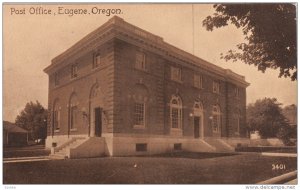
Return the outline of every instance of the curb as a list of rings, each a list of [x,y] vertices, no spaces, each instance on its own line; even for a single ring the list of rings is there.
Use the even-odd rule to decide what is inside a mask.
[[[3,161],[7,161],[18,160],[33,159],[41,159],[45,158],[44,159],[49,157],[47,156],[37,156],[35,157],[17,157],[7,158],[3,158]]]
[[[297,170],[290,172],[276,177],[263,181],[256,183],[257,184],[283,184],[287,182],[297,178]]]

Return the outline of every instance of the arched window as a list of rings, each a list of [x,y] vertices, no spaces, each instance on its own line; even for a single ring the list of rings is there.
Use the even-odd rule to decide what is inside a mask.
[[[59,131],[60,127],[60,111],[59,102],[60,101],[56,100],[53,105],[52,120],[52,125],[53,131]]]
[[[170,110],[171,124],[171,128],[176,129],[181,129],[182,127],[182,102],[180,97],[178,96],[173,95],[171,100],[170,103]]]
[[[214,105],[216,106],[213,106],[213,119],[212,124],[213,132],[218,133],[220,132],[221,120],[221,116],[220,107],[218,105]]]
[[[69,113],[70,117],[69,118],[70,126],[70,130],[78,129],[77,128],[78,121],[77,121],[79,117],[78,110],[78,103],[76,94],[75,93],[71,95],[69,103]]]

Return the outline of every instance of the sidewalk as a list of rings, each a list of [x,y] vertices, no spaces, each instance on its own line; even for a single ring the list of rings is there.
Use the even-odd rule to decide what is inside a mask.
[[[28,162],[41,161],[50,160],[48,156],[36,156],[34,157],[25,157],[9,158],[3,158],[3,163],[11,163],[24,162]]]

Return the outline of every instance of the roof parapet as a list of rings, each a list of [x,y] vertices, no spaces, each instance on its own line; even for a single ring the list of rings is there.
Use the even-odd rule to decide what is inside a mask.
[[[133,33],[140,37],[145,38],[149,40],[153,41],[157,43],[163,43],[163,41],[164,41],[162,37],[155,35],[149,32],[131,24],[127,22],[123,19],[117,16],[114,16],[108,21],[111,22],[111,23],[121,27],[128,31]]]

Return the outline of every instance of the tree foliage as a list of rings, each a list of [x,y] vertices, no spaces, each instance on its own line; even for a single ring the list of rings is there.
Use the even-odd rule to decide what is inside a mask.
[[[263,98],[265,99],[260,99],[255,102],[256,103],[250,104],[248,105],[247,110],[247,125],[250,131],[259,131],[260,134],[262,138],[278,137],[279,138],[285,143],[289,142],[290,134],[290,130],[291,128],[286,118],[282,113],[282,108],[280,107],[280,103],[277,102],[276,98]]]
[[[288,105],[283,108],[283,113],[285,116],[289,121],[289,123],[296,125],[297,123],[297,106],[294,104],[290,104],[292,105]]]
[[[279,68],[279,77],[290,77],[292,81],[297,79],[297,61],[296,16],[296,6],[290,3],[280,4],[271,4],[215,4],[214,7],[216,12],[211,16],[207,16],[202,24],[205,26],[208,31],[212,31],[214,28],[218,28],[226,26],[231,23],[238,28],[242,28],[243,33],[245,36],[245,43],[241,43],[237,45],[237,50],[229,50],[226,55],[220,54],[222,59],[235,61],[240,60],[247,64],[257,66],[260,71],[264,72],[268,68],[276,69]]]
[[[47,134],[46,128],[47,120],[47,111],[37,100],[36,103],[31,102],[27,103],[25,107],[16,118],[15,122],[17,126],[18,126],[29,131],[30,136],[32,140],[41,139],[45,139]]]

